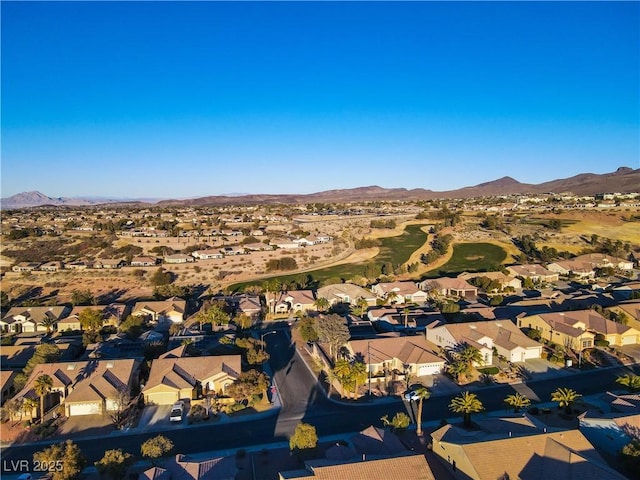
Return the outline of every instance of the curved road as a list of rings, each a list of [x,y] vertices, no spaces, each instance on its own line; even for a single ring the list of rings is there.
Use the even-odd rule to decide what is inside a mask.
[[[106,449],[119,448],[137,455],[142,442],[161,433],[173,441],[176,452],[187,453],[234,449],[269,443],[286,441],[300,421],[314,425],[319,436],[356,432],[372,424],[381,425],[380,418],[384,415],[392,416],[399,411],[405,411],[415,420],[414,405],[398,400],[391,403],[372,403],[368,405],[351,405],[330,401],[318,385],[316,379],[297,353],[285,331],[279,329],[277,333],[265,337],[271,357],[270,363],[283,404],[279,412],[237,422],[201,425],[158,432],[136,433],[119,433],[99,438],[80,438],[74,439],[90,462],[100,459]],[[616,377],[624,373],[639,372],[638,366],[598,370],[560,378],[530,382],[520,385],[493,386],[476,392],[488,411],[504,409],[503,398],[516,390],[526,393],[529,398],[547,402],[551,393],[559,386],[572,388],[584,395],[602,392],[614,387]],[[9,473],[11,462],[21,460],[31,460],[33,453],[46,447],[45,443],[6,447],[2,451],[2,472]],[[424,404],[423,421],[438,420],[453,416],[447,407],[454,395],[432,397]]]

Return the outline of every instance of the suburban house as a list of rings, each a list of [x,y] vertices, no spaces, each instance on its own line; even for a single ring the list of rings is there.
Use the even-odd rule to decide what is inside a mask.
[[[139,256],[137,257],[133,257],[130,264],[133,267],[146,267],[158,265],[157,264],[159,260],[155,257],[147,256]]]
[[[553,272],[538,264],[527,264],[523,265],[515,265],[507,267],[507,271],[512,275],[516,277],[529,278],[534,282],[555,282],[559,280],[559,276],[558,272]]]
[[[47,330],[55,329],[55,324],[61,319],[68,315],[71,310],[68,306],[55,306],[51,307],[46,306],[42,307],[12,307],[0,321],[0,326],[3,332],[9,332],[18,333],[25,332],[29,333],[40,332],[47,332]],[[49,322],[53,324],[49,328],[46,326]]]
[[[237,297],[237,310],[239,313],[247,315],[253,318],[257,317],[261,314],[262,310],[262,306],[260,302],[260,297],[256,295],[243,294]]]
[[[36,379],[42,375],[48,375],[53,381],[51,392],[45,399],[45,409],[50,408],[60,403],[65,405],[65,413],[68,417],[77,415],[104,414],[110,411],[116,411],[125,407],[123,403],[128,403],[128,399],[124,398],[137,383],[140,366],[140,361],[135,359],[123,359],[121,360],[95,360],[40,364],[35,367],[24,388],[16,396],[20,398],[29,398],[37,401],[39,409],[39,398],[34,389]]]
[[[422,291],[430,293],[434,292],[440,295],[464,298],[473,298],[477,296],[478,289],[461,278],[455,278],[441,277],[443,278],[429,279],[419,283],[418,285]]]
[[[38,269],[40,265],[39,263],[33,262],[19,262],[19,263],[15,265],[12,267],[12,271],[17,272],[30,272]]]
[[[357,285],[346,283],[329,285],[319,288],[316,293],[317,298],[324,298],[328,300],[330,305],[341,303],[354,305],[361,298],[367,301],[368,306],[376,305],[376,296],[370,291]]]
[[[310,460],[305,462],[305,469],[291,471],[279,472],[279,480],[295,480],[299,479],[310,480],[357,479],[366,479],[385,478],[419,480],[434,480],[435,477],[424,455],[410,455],[381,458],[376,455],[372,458],[365,455],[356,459],[342,460],[338,459]]]
[[[64,269],[64,263],[60,261],[51,261],[40,265],[39,270],[49,272],[56,272],[61,270]]]
[[[378,283],[372,287],[372,292],[379,298],[395,303],[423,303],[427,301],[427,294],[419,288],[414,282],[404,281],[397,281],[399,282],[383,283]]]
[[[275,313],[283,314],[293,312],[304,312],[316,309],[314,305],[315,299],[312,290],[295,290],[281,293],[279,298],[275,305]]]
[[[444,349],[455,349],[458,345],[466,344],[476,347],[481,353],[484,359],[483,365],[491,365],[493,361],[493,349],[495,348],[498,355],[504,356],[510,362],[523,362],[529,359],[540,358],[544,346],[524,335],[510,320],[506,319],[498,321],[486,321],[431,325],[427,328],[426,339]]]
[[[520,279],[508,276],[501,272],[487,272],[469,273],[465,272],[458,275],[457,278],[462,279],[468,282],[475,278],[480,278],[485,277],[489,279],[498,283],[501,289],[509,287],[516,289],[522,288],[522,283]]]
[[[623,314],[626,319],[626,324],[640,330],[640,300],[632,300],[634,301],[623,302],[609,308],[609,310],[615,313],[619,316]]]
[[[522,328],[533,328],[539,330],[543,338],[576,350],[591,348],[596,334],[600,334],[612,345],[619,346],[636,344],[640,343],[640,332],[634,328],[607,319],[594,310],[579,310],[573,311],[545,313],[518,318],[518,325]]]
[[[591,264],[592,268],[615,268],[621,270],[632,270],[634,265],[632,261],[622,258],[616,257],[601,253],[592,253],[590,254],[586,254],[575,257],[573,260]]]
[[[238,470],[235,457],[223,457],[201,458],[196,459],[180,454],[163,461],[162,466],[154,466],[146,470],[137,476],[138,480],[235,480]]]
[[[376,376],[382,375],[386,372],[398,371],[403,374],[408,373],[419,376],[431,375],[440,373],[444,370],[445,360],[434,353],[438,348],[420,336],[404,336],[400,337],[377,338],[370,340],[355,340],[347,342],[347,348],[353,357],[361,358],[367,365],[367,370]]]
[[[219,250],[220,253],[224,255],[232,256],[237,255],[244,255],[247,253],[244,248],[244,247],[241,246],[237,247],[226,246]]]
[[[103,326],[111,326],[118,327],[124,318],[124,314],[126,309],[126,304],[113,303],[108,305],[84,306],[77,306],[73,308],[68,317],[60,320],[57,324],[57,331],[76,330],[83,330],[80,321],[80,314],[86,310],[96,310],[101,312],[103,321]]]
[[[621,480],[626,478],[610,468],[583,434],[578,429],[558,431],[538,427],[526,417],[496,419],[483,429],[483,425],[491,421],[476,421],[482,430],[476,431],[471,434],[463,428],[450,424],[442,427],[431,434],[433,451],[443,463],[450,465],[455,474],[455,478],[486,480],[526,478],[596,478],[600,480]]]
[[[117,269],[121,268],[126,265],[125,260],[121,259],[99,259],[94,262],[93,267],[95,269]]]
[[[274,239],[269,242],[270,246],[282,249],[296,249],[301,248],[301,245],[292,240],[279,238],[280,239]]]
[[[2,346],[0,350],[0,364],[3,369],[7,369],[22,370],[34,354],[36,350],[36,345],[30,344],[24,344],[20,345],[10,345]]]
[[[404,308],[382,307],[371,308],[367,313],[367,317],[370,321],[374,322],[384,331],[401,331],[407,329],[424,331],[428,325],[436,321],[440,321],[444,322],[444,318],[440,312],[427,307]]]
[[[149,321],[155,323],[171,322],[174,323],[181,323],[185,320],[186,305],[186,301],[178,297],[173,297],[166,300],[160,301],[147,301],[137,302],[134,306],[131,315],[135,316],[144,317]]]
[[[579,278],[595,278],[595,273],[594,268],[592,263],[574,260],[567,260],[565,261],[561,261],[548,264],[547,268],[552,271],[564,276],[573,276]]]
[[[11,370],[0,370],[0,406],[4,405],[5,401],[9,398],[15,393],[14,380],[18,372]]]
[[[580,422],[579,429],[592,444],[601,451],[605,452],[615,458],[624,446],[632,442],[634,438],[632,432],[637,432],[640,428],[640,413],[628,414],[628,415],[617,413],[604,414],[589,410],[578,416]]]
[[[177,253],[179,254],[175,254],[169,255],[164,256],[164,262],[168,264],[179,264],[193,262],[194,258],[190,255],[184,254]]]
[[[225,392],[227,387],[237,379],[241,372],[241,355],[202,356],[196,357],[174,357],[170,351],[166,354],[153,361],[148,380],[142,391],[146,404],[170,405],[181,399],[192,399],[197,394],[199,389],[206,391]]]
[[[206,250],[199,250],[195,251],[191,254],[194,258],[202,260],[223,258],[225,255],[218,250],[212,249]]]

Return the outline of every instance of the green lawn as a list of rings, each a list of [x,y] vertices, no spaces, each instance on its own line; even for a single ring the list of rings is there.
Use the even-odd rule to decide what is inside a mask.
[[[501,247],[493,244],[485,243],[463,243],[454,245],[452,258],[447,263],[440,267],[427,273],[426,278],[432,278],[465,272],[489,271],[500,265],[507,258],[507,252]]]
[[[276,278],[284,282],[293,280],[311,275],[316,282],[322,282],[330,278],[339,278],[347,280],[357,275],[362,275],[364,271],[365,266],[369,264],[376,264],[380,265],[387,262],[397,265],[405,263],[410,257],[412,253],[423,245],[427,238],[427,234],[420,229],[425,225],[408,225],[400,236],[390,237],[380,239],[380,251],[378,255],[370,260],[354,264],[345,264],[323,269],[316,270],[308,272],[288,275],[276,275],[270,278]],[[245,286],[259,284],[267,279],[263,279],[258,281],[246,282],[235,284],[228,287],[233,291],[241,291]]]

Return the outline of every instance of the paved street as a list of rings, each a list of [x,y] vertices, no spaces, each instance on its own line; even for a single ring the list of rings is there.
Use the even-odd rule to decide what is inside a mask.
[[[411,418],[415,417],[415,405],[399,400],[391,402],[351,405],[329,401],[317,386],[315,378],[291,345],[286,332],[278,330],[277,334],[265,336],[267,347],[272,356],[270,362],[283,404],[283,409],[255,417],[240,418],[226,423],[197,425],[186,428],[169,428],[164,434],[175,443],[175,451],[186,453],[233,449],[276,442],[285,442],[300,421],[313,424],[320,436],[356,432],[372,424],[381,425],[380,418],[384,415],[392,416],[399,411],[409,411]],[[493,386],[481,389],[476,392],[488,411],[504,409],[503,398],[515,391],[521,391],[531,398],[545,402],[549,401],[550,393],[559,386],[572,388],[584,395],[594,394],[615,387],[615,377],[630,371],[640,372],[639,366],[595,370],[587,373],[529,382],[525,384]],[[137,454],[143,441],[161,432],[154,432],[125,434],[117,432],[106,437],[75,439],[90,462],[100,459],[106,448],[118,447]],[[453,395],[433,396],[424,404],[423,421],[436,421],[453,416],[447,408]],[[34,452],[42,450],[50,441],[37,444],[7,447],[2,452],[4,473],[11,460],[31,459]]]

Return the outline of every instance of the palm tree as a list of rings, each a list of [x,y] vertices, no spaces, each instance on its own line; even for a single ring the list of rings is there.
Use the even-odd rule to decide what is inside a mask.
[[[456,381],[456,382],[460,383],[462,378],[469,370],[469,368],[465,362],[459,361],[455,361],[449,363],[446,368],[449,373]]]
[[[391,291],[387,293],[386,298],[387,302],[391,305],[394,304],[398,297],[398,295],[395,291]]]
[[[461,395],[454,397],[449,405],[450,410],[455,413],[462,413],[463,415],[464,426],[468,427],[471,426],[471,414],[474,413],[481,412],[484,408],[482,403],[475,394],[465,391]]]
[[[34,388],[35,393],[40,397],[40,421],[42,422],[44,418],[44,399],[46,395],[50,392],[53,386],[53,381],[49,375],[44,374],[37,377],[35,381]]]
[[[528,398],[519,393],[507,396],[504,401],[505,403],[514,409],[514,413],[516,413],[522,408],[526,408],[530,406],[531,402]]]
[[[320,297],[315,300],[314,305],[317,309],[319,311],[325,312],[328,309],[330,305],[329,301],[325,298],[324,297]]]
[[[414,392],[418,397],[418,406],[416,428],[416,432],[418,436],[422,435],[422,417],[423,401],[431,397],[431,393],[425,386],[420,386],[415,388]]]
[[[369,305],[366,299],[362,297],[360,297],[356,300],[356,304],[360,311],[359,315],[362,316],[365,314]]]
[[[484,359],[479,349],[475,347],[465,343],[458,346],[458,357],[461,361],[466,363],[470,370],[474,364],[484,364]]]
[[[640,375],[630,374],[625,374],[625,375],[617,378],[616,381],[619,384],[625,387],[631,393],[635,392],[640,391]]]
[[[351,375],[350,375],[354,382],[354,393],[356,400],[358,397],[358,385],[364,383],[367,378],[367,368],[366,364],[360,361],[356,361],[351,366]]]
[[[46,316],[38,323],[42,326],[45,327],[47,335],[48,334],[52,333],[53,328],[56,324],[56,320],[54,318],[47,316]]]
[[[574,402],[583,395],[578,393],[571,389],[562,387],[558,387],[551,395],[551,401],[558,402],[558,407],[564,407],[567,414],[571,414],[571,407]]]
[[[407,307],[406,306],[403,310],[404,318],[404,327],[405,329],[408,328],[408,315],[410,311],[411,310]]]
[[[28,413],[31,421],[33,418],[33,410],[38,407],[38,402],[35,400],[30,398],[24,397],[24,398],[21,405],[22,405],[22,410],[24,413]]]
[[[344,396],[344,390],[350,376],[351,372],[351,366],[347,360],[343,359],[338,359],[335,364],[332,372],[335,377],[339,380],[343,387],[343,390],[340,396]]]

